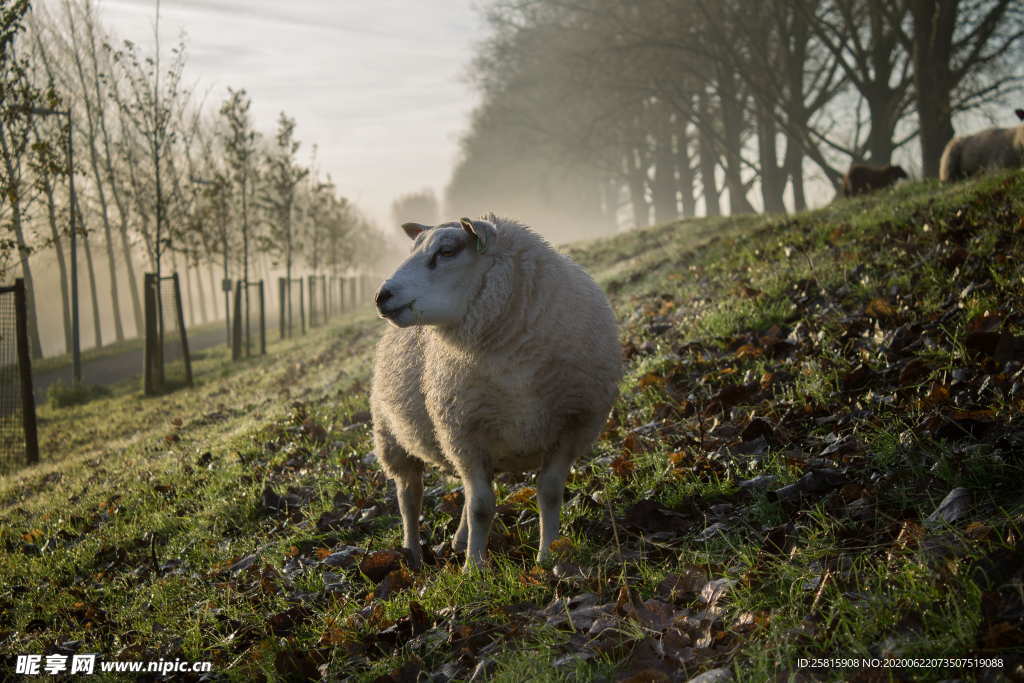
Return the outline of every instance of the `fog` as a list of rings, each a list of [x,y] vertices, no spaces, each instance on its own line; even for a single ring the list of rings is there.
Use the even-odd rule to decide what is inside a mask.
[[[180,126],[166,173],[175,177],[174,212],[166,231],[204,261],[200,273],[182,281],[189,325],[202,322],[198,291],[206,290],[207,319],[222,318],[221,264],[208,245],[220,239],[207,225],[228,225],[237,257],[240,221],[238,193],[200,194],[189,181],[195,175],[235,183],[220,109],[229,90],[244,88],[251,103],[247,130],[258,134],[262,184],[251,195],[253,272],[268,278],[268,310],[274,310],[286,245],[268,159],[286,147],[275,147],[282,111],[297,122],[287,162],[305,174],[295,190],[296,277],[312,272],[387,274],[409,250],[398,224],[403,220],[436,221],[494,213],[524,222],[557,245],[670,221],[755,212],[781,215],[834,202],[850,163],[900,164],[912,179],[934,178],[943,146],[951,135],[992,125],[1015,126],[1024,73],[1019,44],[1024,8],[982,2],[955,27],[949,52],[928,57],[962,65],[956,80],[941,84],[949,100],[937,105],[916,93],[937,87],[911,48],[933,25],[873,14],[876,5],[843,0],[802,0],[794,5],[687,2],[638,4],[632,11],[607,3],[514,2],[510,0],[347,3],[188,0],[160,4],[160,54],[173,72],[171,47],[184,39]],[[153,240],[150,196],[154,190],[142,137],[104,100],[112,128],[137,155],[114,160],[122,193],[132,200],[131,241]],[[29,237],[42,350],[50,356],[64,351],[57,262],[43,239]],[[83,161],[77,175],[91,242],[102,344],[115,340],[109,267],[97,200],[100,187]],[[105,0],[96,4],[98,20],[114,45],[131,38],[143,60],[154,52],[154,3],[142,0]],[[37,52],[50,50],[58,88],[75,88],[66,54],[87,23],[65,18],[57,0],[40,0]],[[86,349],[98,343],[89,273],[83,249],[79,252],[81,344]],[[137,334],[122,251],[114,247],[121,317],[126,338]],[[79,159],[86,156],[90,116],[83,97],[73,97]],[[421,215],[398,216],[393,203],[417,191],[437,198]],[[327,265],[322,240],[343,236],[345,260]],[[26,216],[30,236],[47,233],[39,198]],[[989,11],[996,31],[984,36],[970,29]],[[139,284],[148,258],[137,245],[133,254]],[[167,252],[164,272],[185,261]],[[54,76],[36,59],[34,77]],[[126,73],[111,63],[95,67]],[[87,1],[69,3],[87,13]],[[55,199],[67,205],[61,184]]]

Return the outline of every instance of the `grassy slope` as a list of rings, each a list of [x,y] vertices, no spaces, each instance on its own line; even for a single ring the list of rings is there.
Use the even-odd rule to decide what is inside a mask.
[[[389,566],[386,553],[370,555],[361,572],[320,561],[347,544],[375,551],[395,548],[400,541],[393,493],[371,460],[365,389],[377,323],[365,316],[272,348],[270,357],[231,368],[216,351],[199,364],[200,386],[159,399],[138,400],[132,386],[86,406],[42,415],[43,448],[52,461],[0,482],[0,652],[42,652],[68,640],[113,659],[209,659],[230,678],[341,676],[370,680],[403,667],[465,679],[479,665],[498,680],[593,678],[681,679],[713,667],[729,667],[744,680],[797,671],[797,657],[1000,656],[1009,670],[1021,661],[1021,425],[1024,177],[1017,174],[950,188],[921,184],[786,219],[752,217],[685,222],[575,246],[569,250],[611,293],[630,364],[620,400],[593,459],[571,475],[558,561],[552,568],[532,566],[537,517],[527,477],[501,477],[491,571],[465,576],[440,542],[450,537],[459,494],[452,482],[430,479],[423,528],[438,557],[418,575]],[[957,486],[969,492],[952,523],[927,524],[924,519]],[[585,595],[603,608],[587,611],[551,601]],[[904,671],[915,678],[949,678],[949,669]],[[802,670],[822,678],[848,678],[850,671]],[[587,635],[595,610],[605,619]]]

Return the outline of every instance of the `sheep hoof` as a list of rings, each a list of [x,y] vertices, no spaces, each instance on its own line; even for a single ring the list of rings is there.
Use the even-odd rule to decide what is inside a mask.
[[[463,573],[471,573],[484,570],[488,567],[489,563],[486,557],[487,556],[475,557],[471,555],[467,555],[463,568]]]
[[[403,548],[403,552],[405,556],[406,563],[409,568],[415,570],[421,569],[423,565],[423,557],[422,550],[418,548],[415,550],[408,548]]]

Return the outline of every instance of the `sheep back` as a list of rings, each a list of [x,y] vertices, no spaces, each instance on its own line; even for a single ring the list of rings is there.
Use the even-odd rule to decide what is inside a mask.
[[[1006,168],[1004,169],[1018,168],[1024,165],[1024,124],[1009,128],[990,128],[968,136],[956,137],[947,144],[940,162],[940,181],[951,182],[976,175],[991,169]]]
[[[852,164],[844,177],[844,195],[850,197],[885,188],[894,184],[900,179],[908,177],[901,167],[893,165],[877,166],[865,164]]]

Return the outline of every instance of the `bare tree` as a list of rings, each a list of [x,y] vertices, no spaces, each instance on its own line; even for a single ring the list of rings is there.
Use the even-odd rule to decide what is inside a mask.
[[[110,200],[101,165],[99,118],[103,117],[106,103],[100,90],[101,74],[95,70],[96,61],[86,62],[87,56],[96,54],[102,47],[97,45],[95,31],[80,31],[80,19],[92,10],[90,5],[74,7],[70,0],[65,0],[63,4],[63,17],[70,42],[66,50],[72,63],[76,82],[67,84],[68,91],[77,93],[75,99],[80,103],[86,126],[79,126],[84,132],[95,193],[98,199],[100,218],[104,229],[105,249],[109,274],[111,311],[115,330],[115,340],[120,341],[125,337],[120,306],[120,294],[121,290],[115,256]],[[83,23],[89,23],[91,18],[86,18]],[[92,41],[87,46],[83,41]]]
[[[1020,75],[1007,68],[1005,61],[1024,37],[1024,9],[1017,0],[908,0],[911,18],[910,29],[901,34],[904,47],[912,53],[917,111],[919,119],[923,174],[936,178],[943,149],[954,134],[952,114],[999,98],[1009,86],[1020,83]]]
[[[26,220],[31,205],[37,196],[39,188],[33,181],[30,172],[31,158],[43,151],[33,145],[33,108],[40,107],[54,109],[60,102],[52,87],[41,87],[33,80],[29,61],[21,52],[19,37],[24,28],[23,21],[29,7],[27,0],[14,0],[11,4],[0,7],[0,216],[3,220],[4,235],[0,240],[0,272],[6,272],[16,252],[25,282],[28,313],[28,330],[32,356],[36,358],[43,356],[36,314],[34,281],[29,257],[33,250],[28,238]],[[45,150],[46,157],[53,158],[53,150]]]
[[[153,57],[143,58],[134,42],[125,41],[123,49],[113,52],[114,63],[121,67],[125,88],[113,90],[125,120],[143,142],[143,149],[152,173],[152,185],[150,199],[154,221],[154,232],[149,241],[154,270],[159,277],[161,271],[161,256],[167,245],[166,217],[170,193],[164,186],[167,159],[170,155],[177,133],[175,129],[176,109],[182,106],[187,92],[181,82],[185,61],[185,45],[180,42],[172,51],[172,61],[165,71],[161,64],[159,32],[159,1],[154,25],[155,53]],[[131,169],[135,190],[143,189],[136,169]]]
[[[248,319],[250,308],[248,283],[250,279],[250,250],[251,230],[249,212],[257,178],[257,150],[256,145],[257,133],[253,130],[250,116],[251,100],[244,89],[236,90],[228,88],[228,97],[222,105],[220,111],[226,127],[222,133],[222,143],[227,165],[230,170],[230,180],[240,203],[240,212],[242,243],[242,280],[246,285],[243,295],[246,316]]]
[[[908,10],[907,0],[830,0],[813,4],[796,3],[821,44],[833,55],[847,82],[853,86],[859,99],[865,103],[868,112],[866,137],[860,137],[863,126],[859,118],[845,126],[853,137],[845,148],[833,141],[856,162],[868,160],[876,164],[890,164],[894,150],[911,140],[912,134],[896,141],[897,125],[909,114],[913,101],[913,80],[910,55],[899,38]]]
[[[293,222],[295,210],[297,186],[309,175],[309,170],[299,166],[295,158],[301,144],[294,136],[296,123],[282,111],[279,116],[275,147],[264,156],[267,169],[265,189],[262,196],[262,200],[270,215],[270,227],[263,245],[263,251],[283,249],[284,253],[286,280],[285,301],[289,309],[286,314],[291,320],[291,287],[295,254],[295,232]]]

